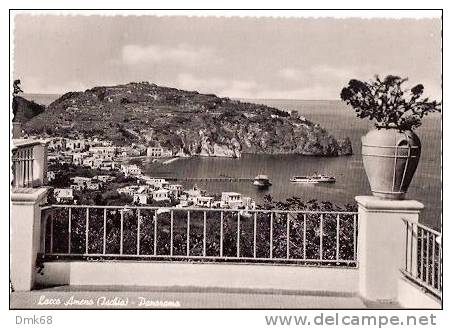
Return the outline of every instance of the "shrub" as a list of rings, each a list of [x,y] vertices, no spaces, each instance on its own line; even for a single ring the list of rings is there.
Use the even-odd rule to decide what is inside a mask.
[[[374,81],[367,82],[354,79],[350,80],[347,87],[343,88],[341,92],[341,99],[353,108],[359,118],[366,118],[377,121],[375,124],[377,129],[386,128],[396,128],[400,130],[413,130],[421,125],[421,119],[430,113],[440,112],[441,103],[436,101],[431,101],[427,98],[421,98],[425,87],[421,83],[409,89],[403,89],[402,85],[409,79],[396,76],[388,75],[382,81],[377,74]]]

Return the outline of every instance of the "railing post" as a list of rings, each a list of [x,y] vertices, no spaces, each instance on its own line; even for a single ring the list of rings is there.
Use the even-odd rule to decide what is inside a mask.
[[[405,268],[406,244],[406,225],[402,219],[404,218],[413,222],[418,222],[420,212],[424,207],[422,203],[412,200],[385,200],[370,196],[356,196],[356,200],[358,204],[358,250],[359,272],[359,292],[364,299],[375,301],[397,301],[399,281],[401,274],[400,270]]]
[[[41,242],[41,212],[40,205],[45,203],[47,195],[47,188],[40,188],[36,189],[21,189],[13,190],[11,197],[11,216],[10,220],[11,230],[11,245],[10,249],[11,257],[11,280],[14,291],[28,291],[32,289],[34,285],[36,272],[36,261]]]

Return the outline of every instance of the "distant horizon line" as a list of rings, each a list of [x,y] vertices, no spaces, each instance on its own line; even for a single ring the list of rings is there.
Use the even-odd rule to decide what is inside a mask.
[[[334,99],[318,99],[286,98],[264,98],[236,97],[220,96],[216,95],[217,97],[222,98],[229,98],[235,100],[265,100],[286,101],[294,100],[309,101],[341,101],[341,99],[340,98]],[[51,93],[31,92],[24,92],[21,94],[26,95],[56,95],[61,96],[69,92],[61,93]],[[78,92],[82,92],[84,91],[80,91]]]

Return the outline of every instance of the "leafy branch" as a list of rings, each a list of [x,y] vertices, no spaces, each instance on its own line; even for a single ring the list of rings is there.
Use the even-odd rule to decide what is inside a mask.
[[[410,89],[403,89],[403,85],[408,79],[397,76],[389,75],[382,80],[377,74],[374,79],[368,82],[355,79],[350,80],[347,87],[343,88],[341,92],[341,99],[354,109],[358,118],[367,118],[372,121],[375,120],[377,129],[386,128],[396,128],[400,130],[413,130],[421,125],[422,118],[428,114],[441,111],[441,103],[436,101],[430,101],[428,97],[422,98],[424,87],[422,84],[418,84]]]

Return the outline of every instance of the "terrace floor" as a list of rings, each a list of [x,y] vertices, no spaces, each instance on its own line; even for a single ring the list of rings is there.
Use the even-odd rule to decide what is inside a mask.
[[[33,309],[42,308],[47,309],[51,308],[66,309],[76,308],[93,309],[103,308],[128,309],[157,309],[170,308],[193,309],[298,309],[357,309],[374,308],[378,309],[401,308],[397,304],[365,302],[360,298],[351,294],[326,293],[313,292],[273,290],[238,289],[183,287],[155,287],[123,286],[61,286],[25,292],[11,292],[10,305],[11,309]],[[44,301],[59,300],[59,305],[46,305]],[[92,300],[93,305],[79,305],[81,303]]]

